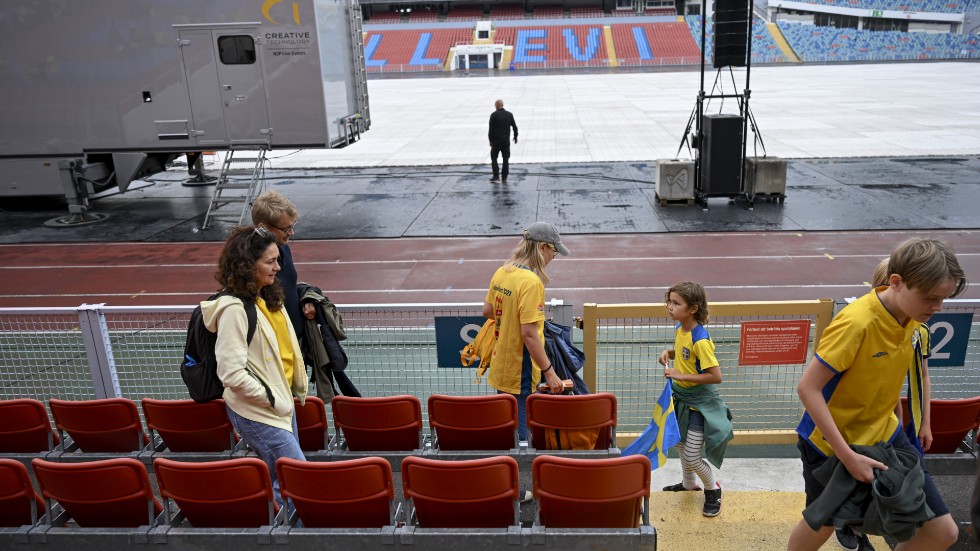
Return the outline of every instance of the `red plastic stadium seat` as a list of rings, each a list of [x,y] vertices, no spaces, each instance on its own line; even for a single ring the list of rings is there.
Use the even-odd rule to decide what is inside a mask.
[[[518,419],[516,398],[508,394],[498,394],[482,396],[453,396],[433,394],[428,399],[429,422],[432,433],[437,436],[436,447],[442,450],[507,450],[517,447],[517,433]]]
[[[404,496],[411,499],[414,506],[414,516],[422,528],[503,528],[519,524],[517,501],[519,494],[518,465],[514,458],[503,456],[475,460],[443,461],[411,456],[403,459],[402,468]]]
[[[651,464],[646,456],[633,455],[622,457],[603,459],[577,459],[549,456],[538,456],[532,463],[533,494],[538,501],[540,524],[550,528],[635,528],[640,526],[641,516],[648,525],[648,499],[650,490]]]
[[[379,528],[393,523],[391,505],[394,495],[391,465],[382,458],[371,457],[335,462],[309,462],[280,457],[276,465],[283,498],[290,498],[305,528]]]
[[[329,441],[327,433],[327,422],[325,405],[320,398],[313,396],[307,396],[305,405],[300,405],[299,399],[294,397],[294,402],[297,419],[298,435],[300,446],[303,451],[317,451],[325,449]]]
[[[0,453],[34,453],[52,450],[60,441],[59,437],[53,432],[47,413],[43,403],[33,399],[15,399],[0,401]]]
[[[133,401],[125,398],[114,398],[78,401],[70,401],[51,398],[49,404],[57,429],[68,433],[83,452],[128,452],[141,450],[143,446],[149,443],[149,438],[143,430],[137,408]]]
[[[271,525],[278,508],[273,499],[272,484],[266,463],[257,458],[249,457],[210,462],[196,463],[174,461],[162,458],[154,459],[153,466],[159,485],[160,495],[166,500],[173,500],[194,528],[255,528],[266,525]],[[168,517],[171,517],[167,501]]]
[[[142,462],[132,458],[119,458],[107,460],[78,463],[56,463],[34,458],[31,463],[42,495],[46,500],[56,500],[80,527],[109,527],[130,528],[154,524],[154,518],[162,512],[162,506],[154,496],[146,468]]]
[[[401,395],[401,396],[367,398],[336,396],[332,400],[332,406],[335,429],[339,435],[341,430],[348,449],[352,451],[410,451],[421,447],[422,422],[420,401],[415,396]]]
[[[219,452],[233,449],[238,439],[226,412],[224,400],[219,400],[199,404],[193,400],[160,400],[149,398],[143,398],[142,405],[147,427],[151,432],[156,431],[171,452]]]
[[[579,431],[598,430],[598,435],[593,450],[606,450],[614,445],[617,420],[617,401],[612,393],[597,393],[588,395],[563,395],[533,394],[527,398],[527,422],[530,433],[530,444],[541,451],[546,449],[545,431],[554,430]]]
[[[33,488],[27,469],[22,463],[11,459],[0,459],[0,527],[16,527],[36,524],[39,517],[44,514],[45,508],[43,502]]]
[[[932,454],[955,453],[970,431],[976,431],[980,425],[980,396],[970,398],[945,400],[936,399],[930,400],[931,428],[934,442],[926,453]],[[903,425],[909,422],[906,397],[902,397]]]

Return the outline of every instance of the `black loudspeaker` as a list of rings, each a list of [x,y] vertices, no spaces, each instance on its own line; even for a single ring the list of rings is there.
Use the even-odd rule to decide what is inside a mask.
[[[747,46],[750,18],[747,0],[715,0],[714,27],[714,51],[713,68],[719,68],[729,66],[746,66]]]
[[[706,196],[734,196],[742,193],[742,173],[741,166],[743,118],[737,115],[705,115],[702,120],[703,139],[701,145],[699,191]]]

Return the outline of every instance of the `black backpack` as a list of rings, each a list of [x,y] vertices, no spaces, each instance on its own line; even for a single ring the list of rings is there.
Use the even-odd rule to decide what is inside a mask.
[[[206,402],[221,398],[223,391],[223,385],[217,374],[217,364],[215,349],[217,335],[205,326],[200,304],[192,312],[188,326],[183,360],[180,367],[181,376],[187,386],[190,397],[197,402]],[[248,300],[242,300],[248,320],[247,343],[250,344],[256,330],[257,322],[257,313],[255,303]],[[221,296],[230,295],[226,290],[209,296],[208,300],[214,300]]]

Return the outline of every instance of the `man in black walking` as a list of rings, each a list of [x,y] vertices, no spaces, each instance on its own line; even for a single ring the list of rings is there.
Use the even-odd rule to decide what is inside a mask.
[[[512,113],[504,109],[503,100],[499,99],[495,103],[496,110],[490,115],[488,136],[491,149],[491,156],[493,175],[489,182],[496,183],[502,181],[506,185],[509,171],[510,145],[510,127],[514,130],[513,142],[518,143],[518,129]],[[497,162],[498,153],[503,155],[503,168],[501,173]]]

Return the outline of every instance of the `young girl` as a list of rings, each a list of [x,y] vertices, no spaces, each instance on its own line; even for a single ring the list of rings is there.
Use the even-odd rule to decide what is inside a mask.
[[[682,482],[664,487],[664,491],[696,491],[701,489],[697,484],[697,477],[703,483],[705,497],[702,514],[709,517],[717,516],[721,509],[722,490],[704,456],[717,468],[721,467],[728,442],[733,438],[730,412],[715,388],[722,380],[721,370],[714,353],[715,347],[704,325],[708,320],[706,294],[702,285],[694,282],[682,282],[674,285],[664,294],[669,316],[676,322],[674,349],[662,351],[659,361],[664,366],[664,376],[672,381],[675,411],[682,440],[680,453],[683,476]],[[675,360],[675,368],[670,366],[670,359]]]

